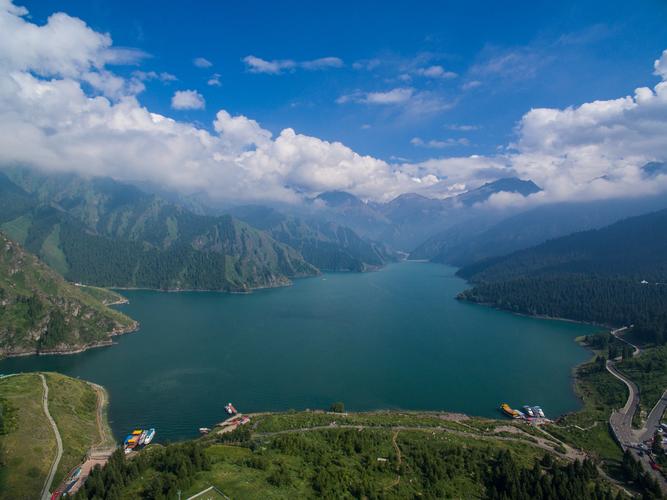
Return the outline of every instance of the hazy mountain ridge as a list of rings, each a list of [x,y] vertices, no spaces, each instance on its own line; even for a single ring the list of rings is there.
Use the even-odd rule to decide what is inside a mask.
[[[473,205],[486,201],[494,194],[502,192],[516,193],[525,196],[538,192],[540,188],[531,181],[514,178],[504,178],[484,185],[457,196],[443,199],[430,198],[414,193],[403,194],[386,203],[366,203],[350,194],[342,192],[331,192],[322,194],[316,198],[325,206],[327,215],[337,222],[347,225],[363,236],[386,243],[397,250],[409,251],[413,250],[433,236],[457,224],[480,217],[484,218],[488,217],[488,211],[474,212]]]
[[[64,352],[82,349],[109,341],[112,336],[128,332],[137,328],[136,322],[124,315],[105,306],[107,299],[98,293],[87,293],[82,289],[68,283],[57,273],[50,269],[34,256],[25,251],[20,245],[0,233],[0,321],[0,354],[10,355],[46,352]]]
[[[272,208],[261,206],[242,206],[231,210],[232,214],[253,226],[268,232],[273,238],[298,250],[308,262],[321,270],[332,271],[364,271],[378,268],[389,262],[395,260],[395,256],[384,245],[361,238],[350,228],[325,220],[287,215]]]
[[[539,244],[545,241],[581,231],[600,228],[627,217],[639,215],[667,207],[667,198],[660,196],[613,200],[604,200],[581,203],[558,203],[539,206],[499,220],[476,220],[474,225],[464,223],[453,227],[429,239],[412,252],[411,258],[427,259],[437,262],[464,266],[480,260],[507,254]]]
[[[600,229],[582,232],[548,241],[540,245],[505,256],[486,260],[462,268],[458,274],[472,282],[474,287],[462,293],[460,297],[470,301],[488,304],[518,312],[622,326],[632,324],[652,341],[662,343],[667,337],[667,226],[667,209],[626,219]]]

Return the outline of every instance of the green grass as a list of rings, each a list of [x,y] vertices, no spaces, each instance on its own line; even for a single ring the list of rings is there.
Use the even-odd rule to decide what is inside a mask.
[[[261,415],[256,418],[255,431],[261,433],[269,433],[287,430],[325,426],[330,426],[333,422],[337,425],[355,425],[379,427],[393,427],[397,426],[416,427],[440,427],[469,432],[471,427],[481,430],[489,427],[491,421],[484,419],[462,417],[462,423],[440,416],[446,414],[416,412],[383,411],[360,413],[337,413],[318,411],[302,411]]]
[[[49,388],[49,409],[61,434],[64,447],[64,452],[53,483],[58,484],[77,464],[81,463],[90,447],[100,442],[96,417],[97,395],[93,387],[83,381],[55,373],[45,374]]]
[[[40,252],[40,256],[50,267],[54,269],[62,275],[66,275],[69,269],[69,266],[66,258],[60,246],[60,225],[56,224],[45,240],[43,241]]]
[[[8,433],[0,437],[2,468],[0,474],[0,500],[37,499],[56,453],[56,441],[51,427],[43,411],[42,405],[43,389],[40,377],[36,374],[25,374],[0,379],[0,395],[13,410],[13,420]]]
[[[55,437],[43,411],[42,404],[43,386],[38,373],[29,373],[0,379],[0,396],[13,409],[12,422],[6,435],[0,437],[2,448],[2,463],[6,464],[0,476],[0,499],[37,499],[56,453]],[[87,382],[54,373],[45,373],[49,392],[49,410],[59,430],[63,443],[63,455],[51,488],[55,488],[70,470],[81,462],[89,448],[100,441],[96,420],[96,392]]]
[[[608,420],[613,409],[623,407],[627,398],[627,390],[624,384],[605,370],[599,371],[592,362],[578,367],[575,385],[575,390],[583,402],[583,408],[577,412],[569,414],[559,419],[556,424],[548,426],[547,430],[556,437],[607,462],[613,467],[622,459],[622,453],[620,447],[616,444],[611,435],[608,426]]]
[[[24,215],[0,225],[0,229],[16,241],[22,244],[24,244],[27,238],[30,227],[32,223],[32,218],[28,215]]]
[[[81,291],[90,296],[96,300],[101,302],[106,305],[118,303],[126,300],[122,295],[114,291],[104,288],[86,285],[83,285],[78,287]]]

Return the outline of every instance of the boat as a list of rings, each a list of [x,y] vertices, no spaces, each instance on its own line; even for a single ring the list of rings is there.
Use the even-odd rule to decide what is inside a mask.
[[[523,413],[517,410],[512,409],[507,403],[502,403],[501,406],[502,411],[509,416],[513,418],[520,418],[523,414]]]
[[[147,445],[151,443],[155,436],[156,432],[154,428],[152,428],[145,431],[146,435],[144,439],[144,445]]]
[[[537,415],[541,418],[545,418],[545,415],[543,411],[540,406],[537,406],[533,407],[533,410],[537,412]]]
[[[142,432],[139,436],[138,444],[140,445],[144,445],[145,444],[146,432],[147,431],[142,431]]]
[[[528,415],[530,417],[535,417],[536,415],[533,409],[529,406],[525,405],[523,407],[525,411]]]
[[[224,408],[226,412],[230,415],[234,415],[238,413],[238,412],[231,402],[229,402]]]
[[[131,434],[137,436],[142,434],[143,430],[141,429],[134,429]]]
[[[198,429],[201,434],[207,434],[212,430],[209,428],[205,427],[202,427]]]

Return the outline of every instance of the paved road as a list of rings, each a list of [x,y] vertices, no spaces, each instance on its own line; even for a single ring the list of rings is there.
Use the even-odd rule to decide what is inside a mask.
[[[663,492],[667,494],[667,482],[661,472],[652,469],[649,457],[644,452],[641,456],[634,447],[638,443],[653,436],[667,405],[667,390],[663,395],[661,399],[651,412],[643,428],[635,431],[632,427],[633,417],[639,406],[639,391],[635,383],[617,370],[614,361],[608,360],[605,368],[615,377],[622,381],[628,387],[629,393],[627,401],[623,408],[612,412],[609,421],[612,430],[624,451],[629,449],[636,460],[640,462],[646,472],[657,480]],[[627,328],[611,331],[615,337],[634,348],[633,357],[641,352],[638,347],[616,335]]]
[[[663,394],[650,413],[647,418],[643,429],[643,433],[640,440],[644,441],[653,438],[657,429],[661,422],[662,417],[667,407],[667,389]]]
[[[48,406],[48,386],[46,382],[46,379],[43,374],[38,374],[41,378],[44,390],[43,399],[43,409],[46,416],[50,423],[55,435],[57,444],[57,454],[44,484],[41,496],[42,500],[49,500],[50,496],[50,489],[56,472],[63,453],[62,439],[56,424],[49,411]]]

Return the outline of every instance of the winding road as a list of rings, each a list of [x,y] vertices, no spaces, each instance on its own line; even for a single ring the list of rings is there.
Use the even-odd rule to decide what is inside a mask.
[[[616,360],[607,360],[606,369],[615,377],[620,380],[628,387],[629,393],[628,398],[623,408],[613,411],[609,419],[610,426],[614,435],[624,451],[629,450],[635,459],[640,462],[645,471],[657,481],[663,493],[667,493],[667,482],[660,471],[653,470],[650,460],[647,454],[643,452],[639,452],[637,448],[638,444],[653,437],[658,427],[667,406],[667,390],[663,395],[651,412],[642,429],[636,430],[632,428],[632,420],[639,406],[639,389],[635,383],[616,369]],[[639,355],[641,351],[637,346],[617,335],[629,328],[625,327],[611,331],[612,336],[629,345],[633,348],[633,356]]]
[[[49,411],[48,404],[48,397],[49,391],[45,376],[40,373],[39,375],[42,381],[44,390],[43,399],[43,409],[46,416],[50,423],[55,435],[57,444],[57,453],[46,479],[42,490],[41,499],[44,500],[49,500],[50,496],[50,489],[59,464],[63,454],[63,448],[61,436],[56,424]]]

